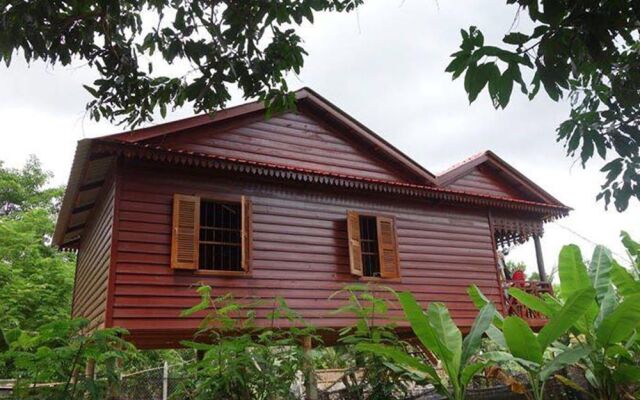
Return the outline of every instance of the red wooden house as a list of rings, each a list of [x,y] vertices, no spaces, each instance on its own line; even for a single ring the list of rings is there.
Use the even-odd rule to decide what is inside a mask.
[[[130,339],[142,348],[169,347],[193,335],[200,317],[180,318],[180,311],[198,302],[195,286],[202,282],[213,287],[217,294],[232,292],[236,298],[269,299],[280,295],[309,322],[319,327],[338,328],[354,322],[347,316],[330,314],[343,302],[328,297],[348,283],[376,281],[399,290],[411,290],[420,302],[445,301],[461,328],[468,328],[477,312],[465,293],[468,286],[476,283],[501,311],[506,312],[502,278],[497,263],[496,246],[533,237],[538,245],[544,222],[566,215],[569,209],[491,152],[477,155],[437,177],[309,88],[297,91],[297,110],[267,118],[261,103],[250,103],[218,112],[214,117],[203,115],[110,136],[79,141],[54,238],[57,247],[78,250],[72,316],[89,318],[92,328],[119,326],[130,330]],[[269,310],[257,308],[258,323],[262,322]]]

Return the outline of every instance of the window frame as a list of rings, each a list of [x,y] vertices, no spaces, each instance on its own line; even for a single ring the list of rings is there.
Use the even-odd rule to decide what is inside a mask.
[[[197,197],[199,206],[204,202],[236,203],[240,205],[241,215],[240,224],[241,222],[241,270],[237,271],[206,269],[199,268],[200,226],[200,220],[198,217],[196,233],[195,250],[197,255],[195,268],[189,269],[194,275],[211,276],[225,276],[234,277],[251,275],[252,271],[253,252],[252,215],[252,202],[250,196],[240,195],[217,194],[203,193],[187,194],[187,196]],[[184,193],[174,193],[174,195],[185,195]],[[172,269],[181,270],[180,268],[176,268],[172,266]],[[172,210],[173,215],[176,210]],[[200,210],[197,211],[199,216]]]
[[[397,219],[395,215],[384,213],[380,213],[368,211],[363,211],[348,209],[347,214],[350,212],[358,214],[358,216],[373,217],[376,219],[376,228],[378,225],[378,219],[379,217],[391,219],[393,226],[393,235],[395,246],[397,272],[397,276],[393,277],[371,276],[364,276],[364,266],[362,271],[363,275],[356,275],[350,272],[351,275],[361,281],[365,281],[378,282],[382,281],[387,282],[401,282],[402,278],[401,267],[399,259],[399,250],[397,230]],[[381,260],[382,254],[379,250],[378,255],[379,259],[380,275],[382,272],[383,265]],[[350,238],[347,232],[347,241],[348,251],[350,251],[350,246],[349,242]],[[380,243],[380,238],[378,234],[377,236],[378,247]],[[348,224],[348,217],[347,219],[347,226]]]

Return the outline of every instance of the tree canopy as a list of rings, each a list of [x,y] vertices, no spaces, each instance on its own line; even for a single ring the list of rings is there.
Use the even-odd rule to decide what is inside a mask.
[[[135,126],[151,120],[155,110],[164,116],[168,107],[180,107],[189,101],[197,112],[209,112],[224,106],[231,97],[229,88],[235,83],[247,98],[257,97],[276,109],[290,107],[294,99],[288,90],[285,78],[287,72],[300,72],[306,54],[295,28],[305,21],[313,22],[313,13],[321,11],[351,11],[364,0],[304,0],[274,1],[252,0],[235,1],[135,0],[126,1],[108,0],[79,1],[71,0],[36,0],[28,1],[0,0],[0,60],[9,65],[18,49],[27,61],[40,60],[53,64],[68,65],[74,62],[84,62],[97,69],[101,77],[85,87],[94,98],[87,106],[92,119],[106,118],[111,121]],[[173,64],[185,60],[189,65],[173,75],[157,73],[158,64]]]
[[[212,112],[224,106],[231,97],[230,89],[236,85],[247,98],[257,98],[267,103],[268,110],[275,111],[292,107],[294,98],[287,88],[286,74],[301,71],[307,54],[296,28],[306,21],[313,23],[315,12],[349,12],[361,5],[365,0],[337,0],[239,1],[133,0],[127,1],[105,0],[82,1],[70,0],[0,0],[0,60],[8,66],[17,54],[28,61],[39,60],[55,65],[86,63],[97,70],[101,77],[84,87],[94,97],[86,106],[91,117],[133,127],[151,121],[155,111],[165,117],[167,109],[192,104],[196,112]],[[638,42],[640,22],[640,4],[635,0],[600,1],[536,0],[506,0],[520,8],[516,19],[528,17],[534,26],[530,32],[511,31],[503,39],[502,47],[486,45],[481,31],[475,27],[462,31],[462,44],[447,69],[455,78],[464,75],[464,86],[471,102],[486,88],[496,108],[507,107],[515,84],[531,98],[543,92],[556,102],[567,96],[573,105],[569,118],[559,126],[557,138],[565,146],[569,156],[579,155],[583,165],[597,154],[608,162],[602,169],[606,177],[598,197],[608,205],[612,200],[619,211],[625,210],[633,197],[640,199],[640,46]],[[165,68],[176,63],[178,68]],[[529,82],[527,71],[533,76]]]
[[[540,93],[545,93],[555,101],[568,96],[572,109],[570,115],[557,129],[557,140],[563,143],[569,156],[579,155],[583,167],[595,154],[608,161],[601,171],[606,174],[598,199],[604,199],[607,206],[612,199],[619,212],[626,209],[631,198],[640,199],[640,3],[635,0],[604,1],[590,0],[577,2],[564,0],[508,0],[507,4],[517,4],[519,9],[516,19],[529,17],[534,28],[526,33],[513,30],[504,36],[501,47],[485,44],[483,33],[476,26],[461,31],[462,39],[460,50],[452,55],[453,59],[447,68],[454,78],[464,75],[464,87],[471,103],[486,88],[496,108],[504,108],[509,104],[514,84],[531,99]],[[529,72],[533,75],[530,81],[523,79],[523,72]]]
[[[50,246],[50,238],[54,223],[56,205],[62,192],[62,188],[46,188],[50,174],[43,170],[38,160],[32,156],[22,169],[5,168],[0,162],[0,244],[0,327],[33,330],[44,324],[69,317],[73,280],[75,255],[71,253],[63,253]]]

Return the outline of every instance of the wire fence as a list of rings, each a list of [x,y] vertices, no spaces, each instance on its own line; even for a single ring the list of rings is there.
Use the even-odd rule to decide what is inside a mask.
[[[169,365],[166,361],[162,367],[154,368],[123,375],[121,376],[119,395],[120,400],[168,400],[177,391],[178,387],[189,379],[184,364]]]

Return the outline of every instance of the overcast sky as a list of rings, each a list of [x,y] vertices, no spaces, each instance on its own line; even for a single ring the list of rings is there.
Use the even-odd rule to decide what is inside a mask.
[[[482,29],[488,42],[496,43],[509,29],[514,20],[515,8],[505,6],[503,2],[471,1],[369,0],[357,13],[318,15],[313,25],[307,25],[301,30],[308,53],[302,75],[289,77],[292,89],[309,86],[337,105],[434,173],[438,173],[452,164],[480,151],[490,149],[558,198],[575,209],[568,218],[546,225],[543,247],[548,272],[555,265],[561,245],[577,243],[589,257],[595,242],[604,244],[624,256],[618,237],[621,228],[640,238],[640,207],[633,201],[627,212],[620,214],[613,210],[605,211],[602,203],[595,203],[595,197],[603,177],[598,171],[603,162],[596,160],[584,170],[576,161],[567,158],[561,145],[555,142],[555,127],[568,116],[568,105],[551,102],[542,96],[531,103],[514,88],[514,96],[507,110],[495,111],[484,91],[474,104],[469,105],[461,81],[453,81],[444,71],[451,53],[457,50],[460,40],[460,28],[475,25]],[[9,70],[0,65],[0,131],[2,135],[0,157],[8,166],[20,167],[29,154],[36,154],[55,175],[55,183],[66,183],[76,140],[122,131],[118,127],[91,121],[84,114],[85,103],[90,99],[80,84],[92,82],[96,74],[85,67],[53,69],[40,64],[27,65],[16,61]],[[535,270],[534,246],[527,244],[513,251],[510,259],[525,261]],[[167,120],[192,115],[192,110],[184,108],[170,115]],[[232,104],[239,104],[243,100],[237,95]],[[526,29],[526,21],[520,21],[520,29]],[[582,238],[564,228],[577,232]]]

